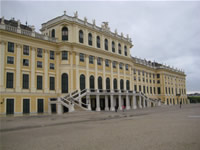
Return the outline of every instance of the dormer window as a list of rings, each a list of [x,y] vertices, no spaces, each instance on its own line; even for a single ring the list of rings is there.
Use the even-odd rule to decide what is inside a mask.
[[[62,39],[63,41],[67,41],[68,39],[68,28],[67,27],[63,27],[62,30]]]
[[[112,52],[115,52],[115,44],[113,40],[112,43]]]
[[[79,32],[79,42],[82,43],[83,43],[83,31],[81,29]]]
[[[108,40],[106,38],[104,41],[105,46],[105,50],[108,50]]]
[[[55,29],[53,29],[51,33],[51,37],[55,38]]]
[[[88,35],[88,45],[91,45],[92,47],[92,34],[90,32]]]

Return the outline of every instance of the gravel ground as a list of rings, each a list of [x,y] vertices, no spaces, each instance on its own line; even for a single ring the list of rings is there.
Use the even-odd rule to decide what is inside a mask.
[[[147,150],[200,150],[200,104],[191,104],[189,105],[183,105],[182,110],[177,106],[166,106],[126,111],[127,112],[88,112],[86,111],[76,112],[60,115],[46,115],[18,116],[0,117],[1,124],[0,131],[0,150]]]

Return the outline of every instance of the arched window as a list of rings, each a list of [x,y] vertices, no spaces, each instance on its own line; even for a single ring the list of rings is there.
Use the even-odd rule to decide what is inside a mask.
[[[81,74],[83,75],[80,75],[80,90],[86,89],[85,88],[85,75]]]
[[[106,39],[104,40],[105,50],[108,50],[108,40]]]
[[[67,27],[63,27],[62,30],[62,40],[64,41],[68,40],[68,28]]]
[[[127,56],[127,48],[128,47],[124,46],[124,55]]]
[[[113,85],[114,87],[112,88],[117,89],[117,79],[114,79],[113,82],[114,84]]]
[[[51,37],[55,38],[55,29],[53,29],[51,33]]]
[[[83,43],[83,31],[81,29],[79,32],[79,42],[82,43]]]
[[[130,83],[128,79],[126,82],[126,89],[129,90],[130,90]]]
[[[94,83],[94,76],[91,75],[90,78],[90,89],[94,89],[95,88]]]
[[[115,52],[115,44],[113,40],[112,43],[112,52]]]
[[[97,48],[100,48],[100,38],[101,37],[97,36],[96,40],[97,44],[96,42],[97,45]]]
[[[108,78],[106,78],[106,89],[109,90],[110,88],[110,79]]]
[[[120,81],[120,89],[123,90],[124,88],[124,82],[122,78]]]
[[[102,89],[102,77],[98,77],[98,89]]]
[[[91,45],[92,47],[92,34],[90,32],[88,35],[88,45]]]
[[[62,87],[62,93],[68,93],[68,75],[65,73],[63,73],[62,76],[62,85],[61,83]]]
[[[119,42],[118,47],[118,53],[121,54],[121,44]]]

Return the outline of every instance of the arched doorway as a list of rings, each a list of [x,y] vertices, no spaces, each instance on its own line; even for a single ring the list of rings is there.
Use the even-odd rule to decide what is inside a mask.
[[[110,79],[108,78],[106,78],[106,90],[109,91],[110,91]]]
[[[99,76],[98,79],[98,88],[101,92],[102,88],[102,77]]]
[[[68,75],[65,73],[63,73],[62,76],[62,84],[61,84],[62,86],[61,90],[62,88],[62,93],[68,93]]]
[[[90,77],[90,89],[93,90],[94,90],[95,86],[94,81],[94,76],[92,74]]]

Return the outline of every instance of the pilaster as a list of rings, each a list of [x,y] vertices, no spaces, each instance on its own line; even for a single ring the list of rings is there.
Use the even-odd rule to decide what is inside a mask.
[[[44,92],[47,93],[49,92],[48,83],[48,51],[46,50],[44,50]]]
[[[5,63],[4,65],[5,59],[5,50],[6,52],[5,47],[5,42],[3,41],[1,41],[1,43],[0,47],[1,45],[0,50],[0,91],[5,91],[4,84],[4,79],[5,81],[4,76],[4,74],[5,70],[4,72],[5,67]]]
[[[100,111],[100,102],[99,95],[96,95],[96,111]]]
[[[86,56],[86,88],[89,89],[89,56],[88,55],[84,55]]]
[[[105,99],[105,110],[108,111],[109,110],[108,103],[108,96],[106,94]]]
[[[36,50],[35,48],[32,48],[31,53],[31,92],[35,92],[36,90],[35,84],[36,86],[35,77],[35,58],[36,60],[35,56]]]
[[[21,60],[21,53],[22,45],[18,44],[17,45],[17,49],[16,64],[16,92],[20,92],[21,90],[21,85],[20,87],[21,79],[20,75],[21,71],[21,62],[20,64]]]

